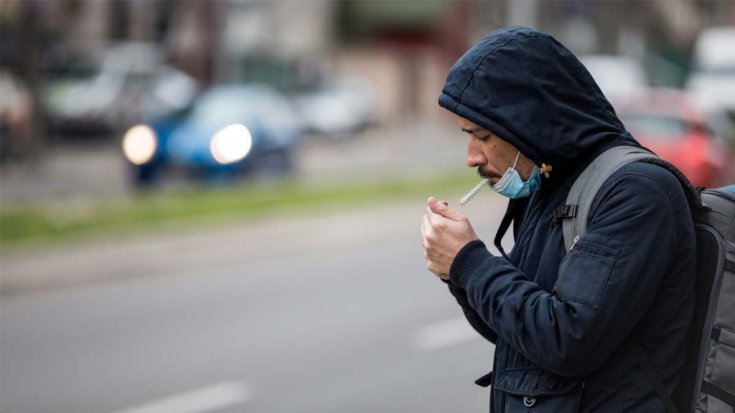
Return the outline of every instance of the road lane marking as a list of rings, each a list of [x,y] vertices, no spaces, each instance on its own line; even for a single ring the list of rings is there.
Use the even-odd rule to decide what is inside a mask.
[[[459,317],[454,319],[444,321],[424,327],[418,330],[414,336],[414,343],[420,350],[427,351],[432,351],[456,345],[476,339],[481,338],[479,334],[473,330],[464,317]]]
[[[244,383],[231,381],[229,382],[224,382],[182,393],[169,397],[156,400],[126,409],[116,411],[115,413],[203,413],[222,409],[247,402],[251,397],[251,391]]]

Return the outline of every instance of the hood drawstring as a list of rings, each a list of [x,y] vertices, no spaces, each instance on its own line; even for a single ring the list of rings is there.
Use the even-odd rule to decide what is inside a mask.
[[[510,262],[510,259],[503,248],[501,243],[502,239],[510,226],[514,218],[514,205],[517,203],[510,199],[508,206],[501,222],[496,233],[494,240],[494,245],[505,259]]]

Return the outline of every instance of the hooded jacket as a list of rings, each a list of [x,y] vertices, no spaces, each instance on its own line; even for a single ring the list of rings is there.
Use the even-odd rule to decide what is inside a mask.
[[[537,165],[544,163],[554,168],[542,181],[540,190],[524,200],[510,201],[508,212],[513,219],[514,246],[506,258],[492,255],[480,240],[466,244],[451,263],[449,286],[471,324],[483,337],[496,344],[491,383],[491,412],[657,412],[665,409],[625,343],[633,336],[671,393],[675,389],[684,360],[685,340],[694,305],[695,239],[691,213],[683,190],[676,177],[660,166],[642,163],[627,164],[611,176],[594,198],[587,230],[567,255],[563,244],[562,225],[553,219],[553,211],[564,204],[573,181],[600,152],[617,145],[637,145],[585,68],[569,50],[548,35],[525,28],[515,27],[494,31],[465,53],[451,69],[439,100],[440,106],[485,128],[513,145]]]

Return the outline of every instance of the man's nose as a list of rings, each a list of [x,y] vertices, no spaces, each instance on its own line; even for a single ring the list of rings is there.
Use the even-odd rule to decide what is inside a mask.
[[[479,147],[478,143],[477,143],[473,137],[470,137],[467,144],[466,153],[466,162],[467,166],[471,167],[475,167],[486,164],[486,159]]]

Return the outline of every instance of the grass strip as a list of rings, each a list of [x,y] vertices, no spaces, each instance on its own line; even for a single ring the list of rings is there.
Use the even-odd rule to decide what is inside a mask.
[[[297,214],[355,205],[372,205],[398,200],[407,200],[413,198],[421,202],[430,194],[457,193],[471,185],[475,178],[466,170],[458,171],[454,170],[419,179],[399,178],[389,178],[361,183],[306,184],[291,180],[267,183],[257,183],[227,188],[206,188],[183,190],[172,193],[152,193],[140,195],[128,200],[101,202],[90,205],[60,208],[41,205],[0,209],[0,242],[7,246],[34,241],[57,241],[92,233],[113,233],[117,231],[140,231],[159,224],[174,223],[178,226],[199,223],[209,220],[238,219],[252,219],[279,214]]]

